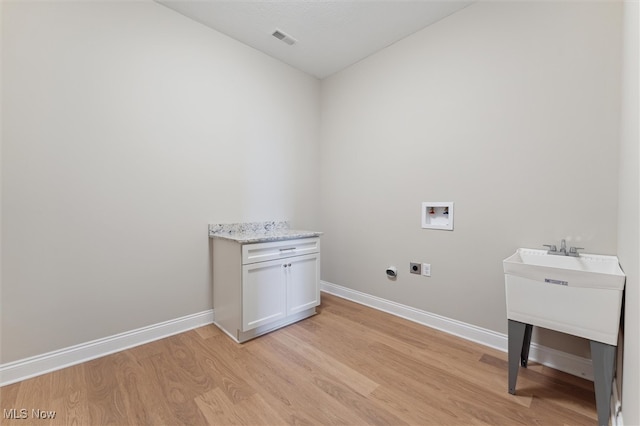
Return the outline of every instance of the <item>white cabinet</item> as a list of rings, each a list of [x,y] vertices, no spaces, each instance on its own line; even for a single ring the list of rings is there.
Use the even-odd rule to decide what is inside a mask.
[[[222,330],[239,342],[243,342],[252,338],[315,314],[315,308],[320,303],[319,280],[320,258],[320,245],[319,238],[306,238],[302,239],[249,244],[242,245],[228,240],[213,239],[213,299],[215,322]]]

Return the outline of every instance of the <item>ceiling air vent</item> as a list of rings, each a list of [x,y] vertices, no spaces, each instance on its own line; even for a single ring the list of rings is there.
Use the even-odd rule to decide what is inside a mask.
[[[296,39],[278,29],[276,29],[273,33],[272,35],[276,38],[288,44],[288,45],[292,45],[296,43]]]

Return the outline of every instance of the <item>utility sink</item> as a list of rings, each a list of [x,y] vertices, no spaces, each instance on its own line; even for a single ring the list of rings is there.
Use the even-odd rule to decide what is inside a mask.
[[[559,331],[615,346],[617,342],[622,297],[625,281],[625,276],[619,265],[618,258],[614,256],[582,254],[578,257],[547,254],[546,250],[520,248],[514,254],[503,261],[505,277],[507,312],[508,319]]]
[[[609,424],[612,387],[622,300],[625,278],[616,256],[581,254],[577,257],[551,254],[544,250],[519,248],[514,254],[503,261],[505,281],[508,323],[509,393],[515,394],[519,365],[527,367],[533,325],[589,339],[594,373],[594,385],[599,426],[605,426]]]

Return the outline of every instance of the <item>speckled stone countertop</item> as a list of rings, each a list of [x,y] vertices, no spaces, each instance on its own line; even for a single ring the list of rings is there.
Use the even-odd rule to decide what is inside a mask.
[[[289,228],[289,223],[285,221],[281,222],[272,221],[268,222],[235,223],[227,224],[209,224],[209,238],[220,238],[235,241],[241,244],[286,240],[302,238],[307,238],[320,236],[322,232],[302,230],[293,230]]]

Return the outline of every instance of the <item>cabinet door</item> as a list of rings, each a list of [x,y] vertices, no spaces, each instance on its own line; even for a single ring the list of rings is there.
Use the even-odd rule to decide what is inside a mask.
[[[255,263],[243,266],[242,289],[242,327],[244,332],[271,322],[283,319],[286,315],[286,303],[287,293],[286,288],[285,272],[288,268],[284,260]]]
[[[293,314],[319,305],[320,300],[319,283],[319,273],[320,253],[294,257],[287,259],[287,267],[285,268],[287,280],[287,314]]]

